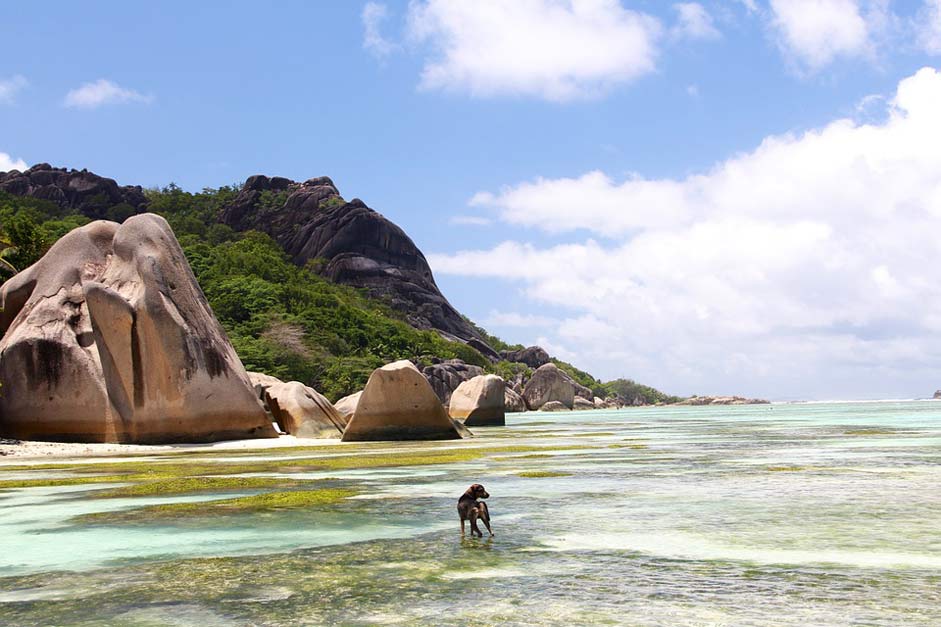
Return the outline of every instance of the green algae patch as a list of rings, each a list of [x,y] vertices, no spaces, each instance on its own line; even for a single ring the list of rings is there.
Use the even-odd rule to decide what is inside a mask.
[[[314,490],[301,490],[263,493],[256,495],[211,501],[163,504],[112,512],[101,512],[83,515],[73,518],[71,522],[99,524],[132,523],[144,523],[240,514],[244,514],[294,509],[313,508],[334,505],[359,493],[357,490],[342,488],[323,488]]]
[[[258,456],[275,457],[282,454],[286,455],[304,453],[348,452],[359,449],[367,450],[369,449],[361,443],[340,443],[336,444],[320,444],[260,449],[191,450],[177,451],[162,454],[162,456],[173,459],[185,459],[191,457],[203,457],[211,459],[217,457],[230,457],[234,458]]]
[[[471,462],[498,455],[510,455],[524,453],[546,456],[555,451],[589,450],[601,450],[596,447],[575,445],[546,446],[530,445],[507,445],[509,446],[463,447],[417,451],[407,449],[398,451],[372,452],[288,459],[270,458],[247,461],[217,461],[195,458],[185,460],[176,455],[166,460],[126,461],[103,464],[54,464],[26,467],[25,470],[69,470],[77,476],[60,479],[29,479],[0,482],[0,488],[62,486],[101,483],[154,483],[153,488],[135,487],[133,495],[162,494],[161,489],[171,489],[173,485],[198,486],[198,481],[181,483],[185,479],[207,478],[215,480],[231,475],[241,475],[265,473],[275,474],[291,472],[339,471],[357,469],[438,465]]]
[[[558,477],[571,476],[572,473],[559,471],[526,471],[517,473],[517,476],[525,478],[541,478]]]
[[[109,475],[105,476],[86,476],[62,478],[45,478],[14,480],[0,480],[0,490],[43,487],[62,487],[82,485],[91,485],[105,483],[122,483],[128,481],[127,476],[117,475]]]
[[[96,498],[118,498],[152,496],[177,495],[204,492],[220,492],[230,490],[252,490],[296,488],[313,482],[310,481],[288,480],[271,477],[189,477],[165,479],[154,481],[147,481],[126,486],[97,491],[90,495]]]
[[[271,477],[228,477],[224,476],[182,477],[169,474],[163,477],[155,473],[141,473],[97,476],[85,476],[51,479],[31,479],[0,481],[0,490],[45,487],[63,487],[84,485],[95,486],[99,484],[128,483],[133,484],[114,488],[100,488],[88,495],[94,498],[114,498],[148,496],[174,495],[213,491],[288,488],[299,487],[312,481],[308,480],[290,480]]]
[[[861,428],[859,429],[853,429],[844,431],[845,435],[858,436],[873,436],[892,435],[896,435],[900,432],[894,430],[875,428]]]
[[[800,466],[770,466],[766,468],[770,472],[800,472],[805,471],[810,469],[808,467]]]

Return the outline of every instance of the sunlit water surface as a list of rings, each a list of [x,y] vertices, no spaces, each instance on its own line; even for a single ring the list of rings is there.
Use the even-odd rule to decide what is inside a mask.
[[[156,525],[85,525],[69,520],[79,514],[160,503],[230,497],[223,495],[97,500],[83,497],[102,485],[0,491],[0,625],[289,625],[302,624],[555,625],[941,625],[941,402],[886,402],[702,408],[657,408],[577,413],[509,415],[507,428],[478,429],[476,439],[458,443],[378,444],[374,451],[504,445],[573,446],[570,450],[490,455],[486,460],[454,464],[291,474],[300,478],[330,477],[333,485],[357,488],[362,494],[328,510],[281,511]],[[473,481],[490,490],[495,538],[461,539],[455,509],[457,496]],[[69,475],[60,471],[2,471],[0,479]],[[520,477],[526,471],[555,471],[567,476]],[[254,457],[287,456],[272,450]]]

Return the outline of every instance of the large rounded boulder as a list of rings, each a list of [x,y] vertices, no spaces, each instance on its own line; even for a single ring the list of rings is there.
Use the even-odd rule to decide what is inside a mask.
[[[112,242],[119,225],[111,222],[94,222],[69,233],[54,244],[43,258],[7,281],[0,289],[0,388],[0,435],[22,439],[89,441],[93,442],[118,441],[123,426],[110,404],[82,284],[100,276],[113,252]]]
[[[484,369],[475,365],[467,364],[459,359],[450,359],[425,367],[422,372],[443,405],[448,406],[452,394],[462,382],[484,374]]]
[[[460,384],[452,394],[450,400],[449,413],[452,418],[460,420],[468,427],[481,426],[505,426],[505,394],[506,388],[504,380],[496,375],[489,374],[475,377]]]
[[[547,352],[542,348],[538,346],[531,346],[520,350],[510,351],[501,351],[500,355],[503,360],[511,362],[522,363],[532,368],[538,368],[550,362],[550,358]]]
[[[264,393],[273,417],[285,433],[301,438],[339,438],[347,422],[337,411],[329,401],[315,390],[297,381],[273,384]]]
[[[402,360],[376,369],[371,375],[359,399],[355,412],[347,425],[342,437],[343,441],[375,441],[459,439],[463,437],[426,379],[410,361]]]
[[[594,402],[586,399],[580,396],[576,396],[574,399],[573,408],[575,410],[593,410],[596,408]]]
[[[343,397],[334,403],[334,407],[339,414],[344,419],[344,424],[348,423],[355,412],[359,399],[362,394],[362,390],[353,394]]]
[[[529,409],[537,410],[547,403],[552,402],[558,402],[568,409],[572,409],[574,404],[575,386],[571,378],[551,362],[538,368],[524,387],[522,395]]]
[[[518,413],[527,411],[527,407],[524,399],[515,391],[510,387],[506,385],[504,398],[505,412],[508,413]]]
[[[212,312],[167,222],[157,215],[145,214],[129,218],[123,225],[97,221],[73,231],[58,241],[39,262],[14,277],[0,289],[0,331],[6,332],[0,342],[0,435],[29,439],[95,442],[148,443],[211,441],[251,437],[276,437],[275,433],[230,342]]]

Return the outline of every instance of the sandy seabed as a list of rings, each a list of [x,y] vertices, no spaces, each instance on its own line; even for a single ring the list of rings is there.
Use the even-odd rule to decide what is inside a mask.
[[[300,446],[317,446],[339,444],[340,439],[308,439],[285,435],[275,438],[265,438],[223,441],[210,443],[193,444],[189,443],[165,445],[146,445],[103,443],[70,443],[31,441],[0,440],[0,466],[5,460],[16,459],[18,464],[25,458],[74,458],[121,455],[144,455],[186,451],[261,450]]]

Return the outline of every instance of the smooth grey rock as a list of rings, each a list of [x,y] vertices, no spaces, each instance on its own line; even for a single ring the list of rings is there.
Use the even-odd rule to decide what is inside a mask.
[[[467,427],[488,426],[505,426],[505,382],[498,375],[488,374],[475,377],[461,383],[450,397],[449,414],[452,418],[462,421]]]
[[[594,410],[595,406],[594,402],[586,399],[579,396],[574,397],[573,410]]]
[[[448,439],[460,439],[462,435],[422,374],[410,361],[402,360],[376,369],[371,375],[361,395],[354,413],[344,431],[342,439],[347,441],[443,440]]]
[[[347,423],[330,402],[315,390],[297,381],[271,385],[265,392],[267,402],[274,418],[286,433],[301,438],[339,438]]]
[[[505,389],[505,413],[519,413],[527,411],[526,403],[522,397],[514,390],[508,386]]]
[[[468,364],[458,359],[444,361],[425,367],[422,372],[443,405],[448,406],[453,392],[463,382],[485,373],[482,367]]]
[[[529,409],[534,410],[539,409],[548,402],[556,401],[562,403],[568,410],[574,406],[575,388],[571,378],[552,363],[548,363],[537,369],[525,386],[522,395]]]
[[[531,368],[536,369],[550,362],[550,357],[544,349],[538,346],[531,346],[526,348],[514,351],[501,351],[500,355],[503,360],[511,362],[523,363]]]
[[[335,408],[347,424],[353,415],[363,391],[360,391],[339,399],[334,405]]]

